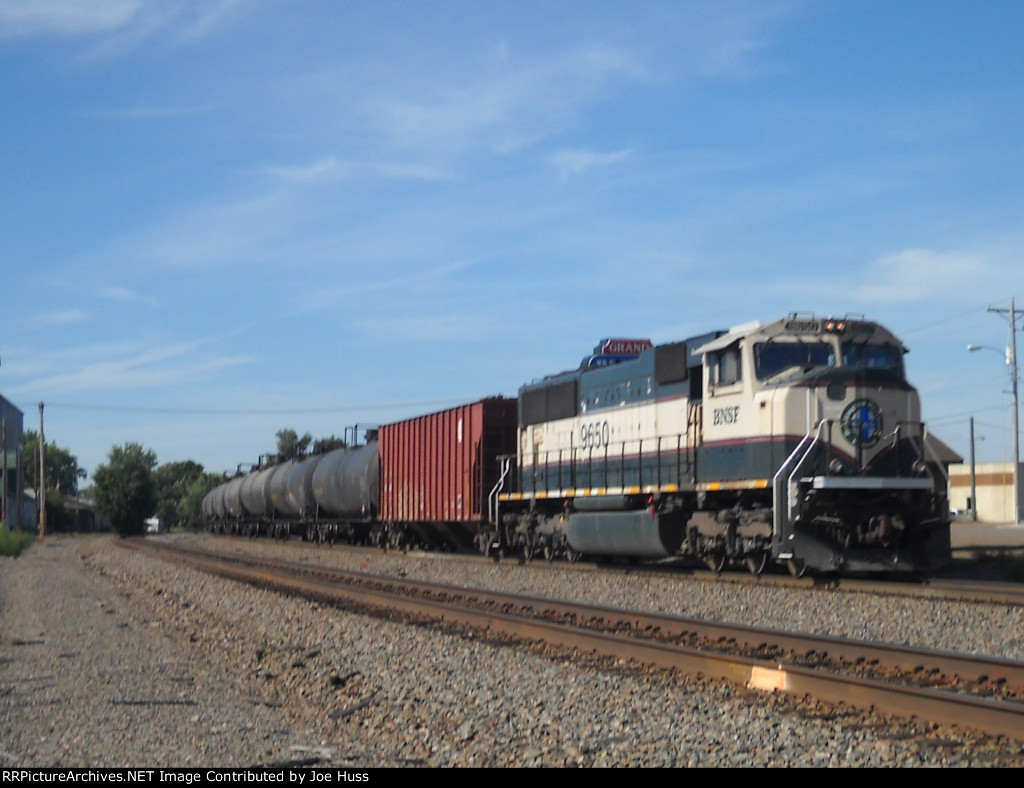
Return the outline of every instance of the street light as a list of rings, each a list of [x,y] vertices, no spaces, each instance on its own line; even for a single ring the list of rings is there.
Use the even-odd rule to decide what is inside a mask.
[[[1021,525],[1019,486],[1019,415],[1018,392],[1018,374],[1016,356],[1016,315],[1012,298],[1009,312],[1010,324],[1010,342],[1005,351],[1006,362],[1010,369],[1012,387],[1013,409],[1013,499],[1014,521],[1016,525]],[[971,344],[966,348],[972,352],[982,349],[988,349],[1003,354],[997,348]]]

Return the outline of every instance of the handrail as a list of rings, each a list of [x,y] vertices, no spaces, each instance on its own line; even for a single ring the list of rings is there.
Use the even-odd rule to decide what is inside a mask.
[[[821,439],[819,435],[826,426],[831,424],[832,420],[822,419],[817,425],[814,430],[808,431],[784,462],[780,466],[773,479],[773,490],[776,490],[779,480],[786,472],[788,467],[792,464],[792,471],[786,480],[786,516],[788,520],[795,506],[793,491],[793,479],[808,457],[813,449]],[[780,514],[776,502],[776,518]],[[803,450],[802,454],[797,461],[797,456]],[[807,448],[803,451],[805,444]]]
[[[946,482],[946,486],[948,490],[950,481],[947,467],[938,454],[934,447],[930,445],[927,439],[928,437],[927,426],[922,423],[922,448],[919,449],[919,455],[922,459],[927,460],[926,453],[930,453],[935,460],[934,464],[940,471]]]
[[[511,455],[507,455],[498,459],[501,461],[501,472],[498,480],[488,495],[488,512],[489,522],[493,524],[497,524],[498,505],[497,498],[504,486],[505,480],[509,472],[511,461]]]
[[[521,481],[524,492],[552,489],[553,484],[559,489],[610,487],[617,478],[620,485],[625,485],[627,476],[636,475],[631,483],[640,486],[655,484],[681,484],[693,467],[694,459],[688,452],[687,436],[684,432],[611,441],[600,446],[561,448],[531,452],[529,465],[524,468],[525,473]],[[628,458],[643,457],[643,462],[635,464]]]

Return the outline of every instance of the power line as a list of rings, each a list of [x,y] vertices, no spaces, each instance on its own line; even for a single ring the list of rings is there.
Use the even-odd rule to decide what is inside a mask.
[[[317,408],[292,407],[288,408],[198,408],[108,405],[46,401],[47,408],[103,412],[202,415],[278,415],[301,414],[339,414],[355,411],[378,410],[389,410],[416,407],[440,407],[463,401],[450,399],[440,400],[348,405]]]

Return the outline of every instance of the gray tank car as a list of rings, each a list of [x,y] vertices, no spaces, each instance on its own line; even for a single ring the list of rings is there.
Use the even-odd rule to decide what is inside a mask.
[[[213,532],[253,536],[266,535],[282,538],[298,535],[310,541],[333,542],[339,539],[362,542],[367,540],[376,521],[379,505],[379,461],[377,443],[374,435],[366,444],[260,468],[236,477],[212,490],[203,500],[202,513]]]

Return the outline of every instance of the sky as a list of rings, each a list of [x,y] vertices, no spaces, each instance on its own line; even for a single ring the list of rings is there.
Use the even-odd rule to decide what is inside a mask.
[[[1013,457],[1009,307],[1024,311],[1024,6],[1020,0],[629,0],[373,0],[0,0],[0,393],[24,412],[26,429],[43,430],[47,441],[73,453],[90,477],[115,446],[139,443],[163,463],[192,460],[219,474],[274,452],[282,428],[322,439],[516,391],[527,382],[574,367],[604,337],[639,337],[660,343],[790,314],[857,315],[883,323],[906,343],[908,376],[920,393],[928,429],[968,459],[972,419],[977,463]]]

